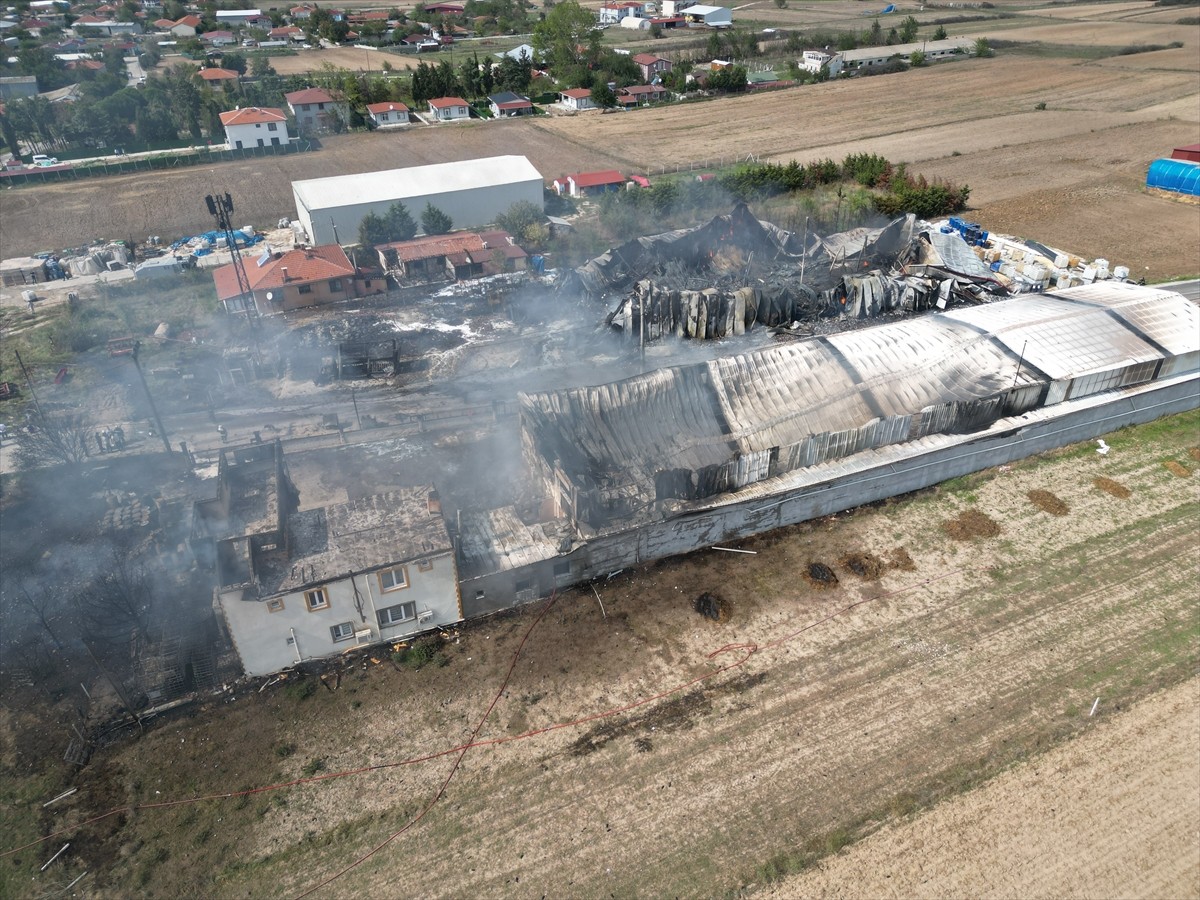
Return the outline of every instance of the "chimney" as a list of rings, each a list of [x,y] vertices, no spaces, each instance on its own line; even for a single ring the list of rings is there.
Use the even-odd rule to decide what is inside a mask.
[[[435,490],[431,490],[427,498],[427,502],[428,512],[432,515],[440,515],[442,510],[439,493]]]
[[[288,267],[282,267],[281,270],[282,274],[282,278],[285,283],[289,281]]]

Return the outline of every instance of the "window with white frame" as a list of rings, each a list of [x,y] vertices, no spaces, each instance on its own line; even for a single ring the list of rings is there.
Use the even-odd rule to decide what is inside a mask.
[[[406,567],[402,566],[399,566],[380,571],[378,575],[381,589],[386,592],[403,589],[409,587],[407,576]]]
[[[380,609],[377,614],[378,620],[381,627],[385,627],[398,624],[416,619],[416,610],[414,602],[408,602]]]
[[[305,592],[305,598],[306,608],[310,611],[320,610],[329,608],[329,601],[327,591],[323,588],[318,588]]]
[[[348,640],[354,638],[354,628],[352,622],[344,622],[330,627],[331,637],[334,642]]]

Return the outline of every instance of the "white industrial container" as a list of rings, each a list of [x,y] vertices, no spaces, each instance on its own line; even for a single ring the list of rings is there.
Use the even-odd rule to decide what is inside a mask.
[[[1059,253],[1054,257],[1054,265],[1056,269],[1064,269],[1068,267],[1069,259],[1067,255]]]
[[[1064,268],[1056,269],[1056,288],[1061,289],[1066,288],[1070,286],[1071,277],[1069,271]]]
[[[1128,279],[1131,270],[1126,266],[1116,266],[1113,270],[1113,277],[1122,280]]]
[[[1093,266],[1084,266],[1081,275],[1081,281],[1085,284],[1090,284],[1096,279],[1097,271]]]
[[[1097,258],[1094,263],[1097,279],[1102,280],[1108,278],[1109,274],[1109,262],[1107,259]]]

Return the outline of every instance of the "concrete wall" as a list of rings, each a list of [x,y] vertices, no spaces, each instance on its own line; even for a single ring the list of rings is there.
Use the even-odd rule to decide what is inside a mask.
[[[403,201],[413,219],[418,223],[427,202],[451,216],[455,230],[493,224],[497,216],[508,211],[511,206],[520,201],[532,202],[541,210],[543,203],[541,179],[532,179],[528,181],[474,189],[416,196]],[[358,229],[363,218],[370,212],[384,217],[393,201],[385,200],[345,206],[310,210],[295,195],[298,217],[315,245],[336,243],[351,244],[358,242]]]
[[[934,485],[948,479],[1107,434],[1114,430],[1200,407],[1200,376],[1194,373],[1187,377],[1085,399],[1080,402],[1002,420],[976,435],[928,437],[917,444],[900,445],[873,452],[880,461],[875,465],[773,495],[756,489],[742,502],[695,512],[620,533],[598,536],[568,556],[524,568],[462,582],[464,615],[467,619],[520,604],[513,592],[516,580],[532,577],[537,580],[537,596],[548,596],[556,581],[550,573],[555,562],[571,561],[570,579],[558,578],[558,587],[604,577],[625,568],[804,521]],[[845,470],[848,459],[830,465],[830,471]]]
[[[293,665],[299,661],[337,655],[356,646],[378,641],[399,639],[461,620],[455,560],[451,552],[429,558],[429,571],[420,571],[416,560],[406,564],[409,588],[383,592],[376,572],[353,576],[363,603],[363,615],[358,612],[354,587],[350,578],[324,584],[330,607],[312,612],[307,609],[303,591],[282,595],[283,608],[271,613],[266,600],[242,600],[240,590],[222,592],[217,599],[230,636],[248,675],[265,675]],[[418,618],[381,628],[377,615],[380,609],[407,602],[415,603]],[[329,628],[348,621],[358,630],[370,630],[370,636],[334,642]],[[426,610],[433,615],[421,618]]]

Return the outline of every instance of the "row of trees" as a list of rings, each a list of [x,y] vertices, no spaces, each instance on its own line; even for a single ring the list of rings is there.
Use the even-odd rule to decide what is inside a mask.
[[[390,205],[386,213],[382,216],[369,212],[360,223],[358,232],[359,244],[364,247],[372,247],[382,244],[408,240],[417,234],[417,225],[404,203],[397,202]],[[453,227],[453,222],[450,216],[428,202],[420,215],[421,227],[426,235],[436,235],[449,233]]]

